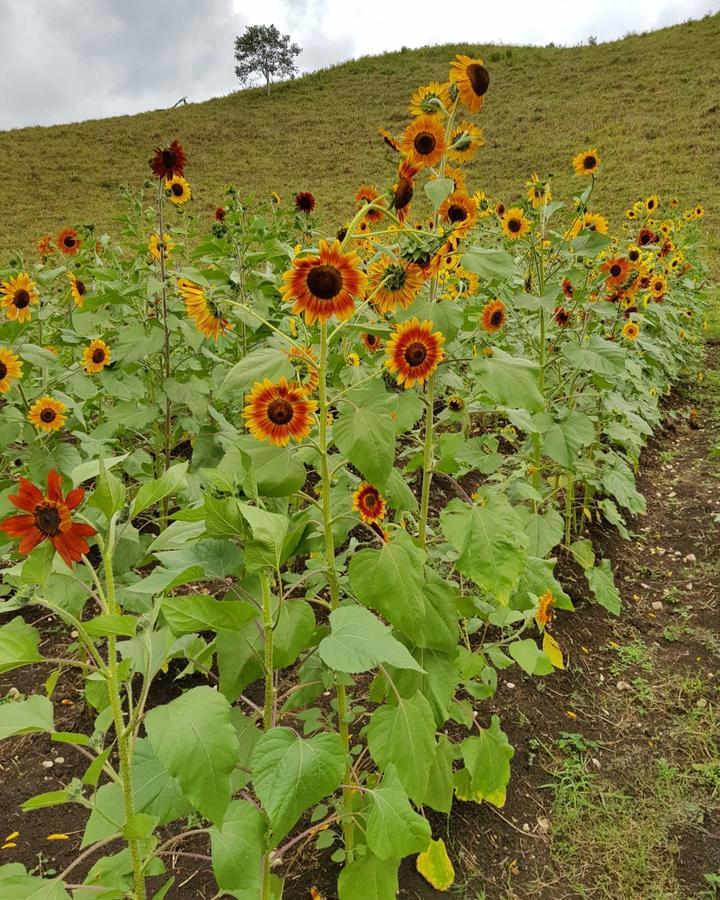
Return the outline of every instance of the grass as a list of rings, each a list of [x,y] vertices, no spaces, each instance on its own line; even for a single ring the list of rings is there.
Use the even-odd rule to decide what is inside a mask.
[[[719,151],[720,15],[601,45],[569,48],[460,45],[407,50],[351,61],[275,87],[269,97],[259,88],[176,109],[47,128],[27,128],[0,133],[0,157],[3,161],[3,214],[0,218],[0,258],[32,248],[39,235],[69,224],[92,222],[108,230],[121,209],[117,191],[124,182],[138,187],[149,173],[146,161],[156,144],[178,136],[190,154],[189,176],[196,198],[195,213],[208,218],[229,184],[236,184],[244,195],[266,196],[275,189],[286,198],[301,188],[314,191],[329,231],[346,219],[354,207],[353,196],[361,181],[391,184],[395,162],[376,134],[379,124],[398,134],[408,121],[407,100],[417,85],[447,78],[447,63],[458,51],[483,56],[491,72],[491,86],[481,118],[488,144],[470,168],[470,184],[507,201],[524,193],[522,185],[531,172],[557,173],[558,194],[571,186],[570,157],[579,150],[596,145],[604,160],[595,207],[618,220],[629,201],[652,192],[680,197],[688,205],[703,201],[708,210],[706,234],[714,252],[720,250],[720,156]]]

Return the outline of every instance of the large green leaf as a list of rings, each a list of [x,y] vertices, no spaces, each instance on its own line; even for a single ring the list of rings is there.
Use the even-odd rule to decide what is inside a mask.
[[[604,558],[599,564],[594,567],[585,569],[585,576],[597,602],[614,615],[619,615],[621,608],[621,598],[615,584],[610,562]]]
[[[71,900],[62,883],[56,879],[49,880],[33,875],[27,874],[24,866],[18,863],[11,863],[0,867],[0,896],[5,900]]]
[[[573,468],[579,450],[590,445],[594,441],[595,431],[593,423],[586,415],[570,410],[562,420],[554,423],[545,431],[543,439],[543,453],[565,468],[569,469]]]
[[[572,364],[581,369],[605,375],[617,375],[624,372],[627,353],[625,349],[617,343],[605,340],[595,333],[583,346],[568,342],[563,345],[561,352]]]
[[[449,178],[438,178],[426,182],[424,189],[426,195],[432,204],[435,210],[439,209],[447,197],[453,192],[455,185],[454,180]]]
[[[221,822],[231,797],[232,789],[230,775],[238,759],[239,749],[237,736],[231,720],[230,705],[223,695],[206,685],[191,689],[169,704],[152,709],[146,716],[145,728],[156,755],[171,775],[176,778],[188,800],[204,815],[216,825]]]
[[[453,764],[455,756],[455,750],[447,736],[443,734],[439,738],[428,773],[428,782],[423,800],[423,803],[440,812],[449,814],[452,806],[454,790],[454,781]]]
[[[486,491],[481,496],[480,505],[471,506],[458,499],[452,500],[441,514],[440,519],[443,534],[459,554],[456,564],[458,570],[469,577],[486,590],[494,594],[501,603],[506,604],[523,568],[528,540],[522,529],[523,522],[505,496],[496,492]]]
[[[185,480],[188,464],[185,460],[168,468],[160,478],[142,484],[131,505],[130,517],[132,518],[166,497],[179,491]]]
[[[224,631],[236,631],[255,617],[256,611],[252,605],[243,601],[219,601],[209,595],[178,595],[164,598],[161,607],[163,615],[174,634],[180,635],[198,632],[205,630]]]
[[[240,512],[249,524],[253,536],[251,541],[247,541],[245,545],[245,564],[248,571],[254,572],[264,568],[278,569],[283,561],[283,549],[289,525],[289,521],[287,517],[261,509],[246,503],[240,503]]]
[[[399,859],[382,859],[370,853],[366,854],[343,868],[338,879],[338,890],[339,900],[395,900],[398,892],[398,877]]]
[[[35,628],[26,623],[21,616],[17,616],[8,623],[0,628],[0,674],[18,667],[41,661],[42,657],[38,650],[39,634]]]
[[[368,806],[365,813],[367,847],[376,855],[385,860],[396,859],[425,850],[431,838],[431,829],[426,819],[414,811],[403,788],[394,765],[390,764],[385,772],[381,783],[377,788],[367,791]]]
[[[268,379],[276,383],[281,378],[292,379],[294,375],[294,369],[286,353],[276,348],[266,347],[251,352],[230,369],[217,393],[218,398],[238,401],[241,394],[248,390],[254,383]]]
[[[482,248],[471,248],[461,257],[461,265],[467,270],[476,274],[487,281],[502,279],[514,276],[520,276],[520,271],[512,256],[506,251],[498,249]]]
[[[53,713],[53,705],[47,697],[40,695],[32,695],[21,701],[10,701],[0,704],[0,740],[16,735],[39,731],[48,732],[54,732]]]
[[[266,827],[262,814],[255,805],[243,800],[233,800],[228,807],[221,828],[213,827],[210,831],[213,870],[218,885],[221,889],[229,891],[260,891],[260,871]]]
[[[465,739],[461,745],[462,758],[469,776],[469,786],[472,798],[478,802],[485,800],[497,807],[501,807],[505,804],[506,788],[510,778],[510,761],[514,754],[514,749],[501,729],[499,717],[492,715],[490,728],[481,728],[479,736],[472,736]]]
[[[332,632],[321,641],[318,650],[321,657],[328,666],[336,671],[355,673],[368,671],[382,662],[403,669],[422,670],[405,646],[393,637],[389,629],[368,610],[358,606],[344,606],[333,611],[329,617]]]
[[[422,692],[409,699],[400,699],[393,705],[380,706],[372,715],[367,730],[368,745],[372,756],[379,767],[384,771],[391,762],[396,766],[401,783],[409,797],[417,804],[422,803],[428,782],[429,768],[433,760],[435,748],[435,723],[432,708]]]
[[[339,415],[333,426],[333,439],[337,447],[366,478],[379,488],[383,487],[392,470],[395,453],[395,428],[391,416],[388,396],[385,392],[382,381],[378,380],[352,390],[343,396]]]
[[[544,401],[539,389],[539,367],[533,362],[521,357],[514,357],[496,349],[492,357],[483,359],[478,358],[473,367],[477,373],[480,386],[497,404],[513,408],[519,408],[532,412],[538,412],[544,408]]]
[[[251,766],[253,787],[270,820],[275,845],[289,832],[305,810],[334,792],[341,785],[345,770],[346,760],[341,739],[336,733],[322,733],[305,740],[290,728],[278,727],[265,732],[258,740],[253,751]]]

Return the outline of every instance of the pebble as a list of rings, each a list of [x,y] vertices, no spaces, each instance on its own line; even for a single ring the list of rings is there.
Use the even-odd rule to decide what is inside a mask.
[[[65,761],[64,757],[60,756],[59,756],[54,759],[54,763],[58,765],[62,765]]]
[[[597,758],[593,757],[591,760],[592,765],[598,770],[602,769],[601,768],[601,764],[599,760]]]
[[[71,635],[71,637],[76,638],[80,635],[79,634],[77,630],[73,629],[70,633]]]
[[[694,564],[697,560],[696,556],[694,553],[690,553],[685,556],[683,560],[686,563],[690,564]]]
[[[41,766],[44,768],[49,769],[53,767],[54,763],[50,760],[45,760],[41,762]]]
[[[542,833],[546,833],[550,830],[551,824],[549,820],[544,817],[538,816],[536,822],[537,820],[537,829]]]
[[[693,589],[693,583],[691,582],[686,585],[688,591],[692,591]]]
[[[653,609],[657,610],[661,610],[663,609],[663,605],[662,601],[653,601],[651,605]]]
[[[526,833],[530,832],[530,826],[528,823],[524,823],[522,827],[523,832],[527,832]]]
[[[515,688],[515,684],[511,682],[507,682],[505,686],[509,689],[513,689]]]
[[[621,680],[616,683],[616,689],[620,691],[626,691],[631,690],[631,685],[625,681]]]
[[[706,708],[707,706],[707,700],[704,698],[700,698],[696,703],[696,707],[702,709]]]

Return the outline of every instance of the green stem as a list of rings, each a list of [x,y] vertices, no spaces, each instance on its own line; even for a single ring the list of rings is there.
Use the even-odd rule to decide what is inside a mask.
[[[420,513],[418,535],[421,546],[426,546],[427,523],[429,511],[430,488],[432,479],[433,459],[433,417],[434,395],[434,375],[428,380],[426,398],[426,410],[421,495]]]
[[[275,691],[273,669],[273,632],[272,601],[268,573],[262,572],[260,576],[262,590],[263,612],[264,656],[265,680],[263,722],[264,730],[269,730],[273,725],[275,700]]]

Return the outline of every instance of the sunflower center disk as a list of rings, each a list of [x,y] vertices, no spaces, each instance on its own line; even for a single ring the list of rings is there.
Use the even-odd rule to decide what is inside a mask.
[[[28,291],[22,288],[15,292],[13,303],[15,307],[21,309],[27,307],[30,302],[30,295]]]
[[[165,168],[169,169],[174,167],[176,163],[176,154],[171,150],[164,150],[162,154],[162,161]]]
[[[421,132],[414,138],[414,147],[417,152],[422,155],[428,155],[434,151],[436,144],[436,139],[431,133],[425,132]]]
[[[40,419],[44,422],[48,423],[52,422],[56,418],[56,414],[54,410],[50,409],[44,409],[40,414]]]
[[[371,492],[366,495],[365,499],[365,503],[369,510],[373,510],[377,506],[378,500],[378,496]]]
[[[105,358],[105,352],[101,349],[97,349],[93,351],[92,357],[92,361],[97,364],[103,362]]]
[[[508,227],[510,231],[514,233],[520,231],[521,227],[521,222],[517,219],[513,218],[508,221]]]
[[[427,356],[427,349],[421,342],[412,342],[405,351],[404,357],[408,365],[412,367],[420,366],[425,360]]]
[[[6,377],[8,370],[6,364],[1,361],[0,362],[0,380],[4,379]]]
[[[43,504],[35,507],[33,514],[34,523],[38,530],[47,536],[56,536],[60,531],[60,515],[57,508],[51,504]]]
[[[307,275],[307,284],[309,289],[316,298],[324,300],[329,300],[333,298],[341,291],[343,284],[342,273],[334,266],[326,264],[313,267]]]
[[[173,184],[171,190],[174,196],[182,196],[184,192],[183,186],[180,184]]]
[[[290,402],[281,398],[275,398],[268,406],[267,411],[267,415],[271,422],[276,425],[286,425],[293,419],[293,408]]]
[[[497,310],[492,313],[490,320],[492,325],[496,327],[501,325],[503,321],[503,313],[501,310]]]
[[[467,211],[461,206],[454,204],[448,208],[448,218],[451,223],[455,223],[465,221],[467,218]]]
[[[78,293],[78,294],[82,295],[85,293],[86,289],[83,281],[77,280],[75,286]]]
[[[610,270],[611,275],[614,277],[618,277],[621,273],[622,269],[619,265],[613,265]]]
[[[75,244],[75,240],[76,239],[69,235],[65,237],[63,241],[64,245],[68,248],[72,248]]]
[[[466,75],[475,94],[482,97],[487,91],[489,86],[489,74],[487,69],[478,63],[474,63],[467,66]]]

